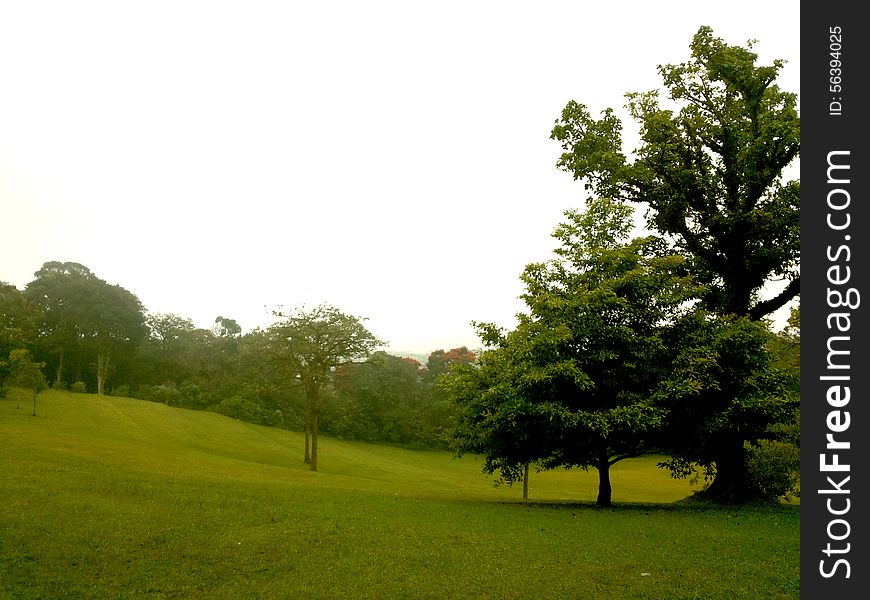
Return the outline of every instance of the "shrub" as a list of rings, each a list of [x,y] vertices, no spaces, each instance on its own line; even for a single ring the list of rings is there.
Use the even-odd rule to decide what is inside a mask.
[[[800,451],[798,447],[790,443],[778,441],[761,441],[759,445],[749,449],[747,465],[749,475],[752,481],[767,498],[788,500],[800,497]]]
[[[70,386],[70,391],[74,393],[86,393],[87,389],[85,383],[81,381],[77,381]]]
[[[173,383],[155,386],[151,386],[148,393],[148,400],[164,403],[170,406],[177,406],[182,398],[182,394]]]
[[[111,391],[111,395],[119,397],[130,397],[130,389],[128,385],[124,384],[124,385],[113,387]]]
[[[255,403],[240,397],[233,397],[224,400],[209,409],[220,414],[243,421],[256,424],[270,424],[269,415],[265,414],[261,407]]]

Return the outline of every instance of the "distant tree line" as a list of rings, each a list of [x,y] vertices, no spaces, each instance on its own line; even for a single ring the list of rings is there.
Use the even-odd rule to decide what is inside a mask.
[[[138,398],[184,408],[212,411],[252,423],[314,433],[322,431],[348,439],[446,448],[452,407],[433,383],[453,363],[475,361],[475,354],[466,348],[433,351],[426,364],[373,350],[381,343],[362,326],[362,321],[327,305],[277,315],[279,321],[270,328],[244,332],[235,319],[220,315],[209,329],[196,327],[190,319],[175,314],[149,313],[134,294],[117,285],[107,283],[82,264],[70,262],[46,262],[22,291],[7,283],[0,283],[0,386],[36,388],[34,372],[53,388]],[[322,350],[321,364],[305,361]],[[326,377],[316,370],[325,367]]]

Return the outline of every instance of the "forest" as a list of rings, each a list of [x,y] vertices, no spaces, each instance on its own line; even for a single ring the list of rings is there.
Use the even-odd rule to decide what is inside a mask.
[[[209,410],[250,423],[302,430],[306,419],[305,387],[288,371],[286,359],[273,343],[278,327],[244,332],[233,318],[217,316],[211,329],[197,328],[191,320],[178,315],[147,312],[135,294],[118,285],[105,282],[84,265],[68,262],[46,262],[24,290],[0,282],[0,384],[9,383],[23,370],[22,360],[39,365],[39,373],[52,388],[142,399],[190,409]],[[449,403],[433,382],[454,363],[475,361],[475,354],[465,347],[431,352],[425,365],[413,358],[396,357],[381,351],[336,357],[332,380],[319,391],[318,410],[322,431],[347,439],[443,448],[448,445],[447,431],[450,412]],[[310,317],[323,310],[339,313],[332,307],[316,307],[308,312]],[[341,314],[353,323],[358,320]]]

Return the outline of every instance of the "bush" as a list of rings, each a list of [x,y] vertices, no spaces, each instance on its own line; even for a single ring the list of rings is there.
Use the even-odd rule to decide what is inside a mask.
[[[70,391],[74,393],[86,393],[87,389],[85,383],[81,381],[77,381],[70,386]]]
[[[112,388],[110,395],[118,397],[130,397],[130,389],[127,384],[115,387]]]
[[[800,497],[800,451],[798,447],[789,443],[778,441],[762,441],[759,445],[749,449],[747,463],[749,476],[752,481],[767,498],[788,500]]]
[[[150,387],[147,392],[147,399],[156,402],[160,402],[170,406],[177,406],[182,398],[182,394],[173,383],[169,384],[159,385]]]
[[[271,425],[271,416],[265,413],[259,405],[243,398],[237,397],[233,397],[223,400],[218,404],[211,407],[210,410],[226,416],[250,423],[264,425]]]
[[[201,410],[207,408],[210,403],[207,393],[198,385],[189,381],[185,381],[178,386],[178,390],[182,397],[179,405],[187,408]]]

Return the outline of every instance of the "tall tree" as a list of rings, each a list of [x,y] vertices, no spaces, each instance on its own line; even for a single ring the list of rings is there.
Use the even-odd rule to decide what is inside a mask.
[[[241,337],[242,327],[233,319],[223,316],[219,316],[215,318],[213,329],[215,335],[220,338],[237,338]]]
[[[705,299],[708,308],[719,314],[733,314],[757,320],[780,307],[799,294],[799,199],[800,181],[783,181],[783,172],[800,154],[800,120],[796,109],[797,95],[782,91],[773,83],[785,62],[779,59],[767,66],[757,66],[752,41],[747,48],[726,45],[709,27],[701,27],[693,39],[689,62],[659,67],[671,106],[661,107],[658,91],[627,94],[629,112],[640,126],[641,144],[630,163],[623,152],[622,124],[611,109],[605,110],[600,120],[593,119],[584,104],[569,102],[550,135],[561,143],[564,151],[557,164],[578,179],[585,179],[586,187],[597,195],[648,204],[649,226],[672,238],[690,260],[696,278],[709,287]],[[779,279],[788,283],[775,298],[762,300],[760,293],[765,284]]]
[[[194,330],[195,326],[190,319],[184,318],[174,314],[152,313],[148,313],[145,318],[149,333],[149,339],[153,340],[165,354],[180,344],[181,338],[186,334]]]
[[[55,358],[56,384],[64,383],[64,370],[70,354],[77,355],[79,367],[92,361],[96,367],[97,391],[102,394],[113,358],[135,346],[145,335],[143,308],[135,295],[119,286],[108,284],[80,263],[46,262],[25,290],[25,296],[41,310],[40,339]]]
[[[285,315],[278,313],[284,319],[268,329],[273,343],[274,359],[285,367],[290,377],[295,378],[304,389],[306,401],[305,447],[305,461],[314,472],[318,467],[318,456],[317,452],[319,421],[323,387],[329,385],[336,369],[346,362],[367,357],[372,351],[383,343],[367,330],[363,324],[364,319],[342,313],[338,308],[323,303],[311,309],[298,308]]]
[[[668,254],[665,242],[652,236],[625,241],[631,229],[631,208],[615,200],[591,199],[585,212],[567,211],[567,219],[553,234],[561,243],[555,260],[528,265],[522,277],[527,289],[522,296],[529,309],[515,330],[505,334],[492,325],[479,326],[480,335],[491,348],[482,355],[479,368],[454,370],[458,381],[447,380],[448,391],[460,406],[459,448],[485,452],[487,471],[498,469],[505,479],[516,480],[530,462],[537,460],[545,467],[594,467],[599,473],[598,505],[607,506],[611,501],[610,467],[618,461],[651,451],[666,413],[653,401],[653,393],[669,372],[674,350],[665,342],[669,326],[690,309],[688,303],[699,290],[685,273],[682,257]]]
[[[91,343],[96,360],[97,394],[104,394],[106,381],[112,365],[112,360],[132,352],[144,338],[147,332],[145,324],[144,310],[138,298],[127,290],[117,285],[111,285],[98,278],[92,285],[89,291],[89,303],[83,324],[87,338]]]
[[[26,286],[24,293],[26,298],[40,309],[39,336],[38,341],[47,357],[52,358],[55,374],[55,385],[65,384],[65,371],[68,362],[82,352],[85,333],[83,326],[91,299],[90,291],[97,278],[88,268],[78,263],[50,261],[43,264],[42,268],[35,273],[35,279]]]
[[[687,260],[691,273],[707,288],[702,297],[705,308],[728,322],[737,323],[741,317],[757,322],[799,295],[800,238],[799,181],[784,181],[784,170],[798,158],[800,147],[800,119],[796,111],[797,95],[780,90],[774,83],[784,62],[780,60],[758,67],[752,41],[745,47],[727,45],[707,27],[701,27],[692,40],[688,62],[658,67],[668,98],[664,106],[657,91],[627,94],[629,112],[640,128],[641,143],[630,162],[623,151],[622,123],[610,108],[596,121],[584,104],[568,102],[550,135],[563,144],[558,166],[584,182],[594,194],[648,205],[648,226],[672,241]],[[752,490],[746,489],[745,451],[736,429],[728,436],[711,436],[722,442],[718,451],[707,446],[701,455],[720,454],[714,461],[719,467],[710,493],[733,499]],[[720,411],[730,411],[745,400],[735,396],[727,403],[711,402]],[[773,298],[763,298],[763,290],[778,283],[783,287]],[[742,371],[751,361],[727,366],[721,373]]]

